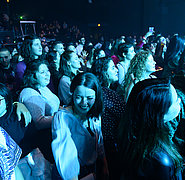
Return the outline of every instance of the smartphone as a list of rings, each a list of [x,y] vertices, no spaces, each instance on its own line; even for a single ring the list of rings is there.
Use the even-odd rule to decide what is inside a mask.
[[[149,32],[154,32],[154,27],[149,27]]]

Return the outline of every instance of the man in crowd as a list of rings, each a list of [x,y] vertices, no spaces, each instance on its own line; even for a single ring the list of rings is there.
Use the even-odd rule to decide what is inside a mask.
[[[10,90],[12,92],[13,98],[16,98],[15,87],[15,74],[14,70],[13,65],[11,62],[11,56],[10,52],[6,47],[5,49],[4,47],[0,49],[0,82],[6,85]]]

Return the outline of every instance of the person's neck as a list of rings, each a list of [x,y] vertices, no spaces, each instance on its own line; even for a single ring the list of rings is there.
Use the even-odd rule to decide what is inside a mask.
[[[77,75],[78,69],[75,68],[71,68],[72,73],[75,75]]]
[[[0,117],[4,116],[6,114],[7,110],[3,111],[1,114],[0,112]]]
[[[150,74],[153,72],[144,72],[141,77],[141,80],[149,79],[150,78]]]
[[[79,112],[75,110],[77,109],[73,108],[73,113],[74,115],[79,121],[83,123],[83,122],[87,120],[87,114],[85,114],[77,113]]]
[[[36,88],[38,89],[42,89],[46,87],[46,86],[37,85]]]
[[[126,58],[124,60],[125,63],[130,64],[131,60]]]
[[[130,60],[126,58],[120,58],[121,62],[122,62],[126,64],[130,64]]]
[[[34,58],[34,59],[38,59],[39,56],[35,55]]]

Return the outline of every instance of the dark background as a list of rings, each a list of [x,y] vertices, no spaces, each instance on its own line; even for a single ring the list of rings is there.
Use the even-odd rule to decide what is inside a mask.
[[[0,8],[1,12],[9,11],[10,18],[17,20],[19,16],[24,16],[24,18],[28,20],[45,21],[58,20],[60,23],[65,21],[70,24],[79,25],[84,30],[98,30],[97,24],[100,22],[101,26],[99,30],[112,34],[136,35],[141,34],[141,35],[147,31],[149,26],[154,26],[156,31],[158,31],[165,35],[175,33],[184,34],[185,24],[185,0],[92,0],[92,3],[89,3],[88,0],[10,0],[8,7],[5,0],[0,0]]]

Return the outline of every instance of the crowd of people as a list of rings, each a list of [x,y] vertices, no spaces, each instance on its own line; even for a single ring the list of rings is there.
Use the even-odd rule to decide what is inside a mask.
[[[148,32],[138,40],[134,37],[121,36],[116,39],[101,39],[97,41],[91,41],[84,36],[67,39],[59,39],[48,42],[45,33],[45,29],[58,32],[61,27],[56,21],[54,28],[52,25],[42,25],[40,36],[34,34],[25,37],[20,47],[15,47],[11,49],[2,44],[0,50],[0,134],[1,138],[0,147],[0,175],[2,179],[49,180],[73,180],[77,179],[118,180],[160,180],[175,179],[179,180],[185,178],[183,171],[185,159],[185,137],[184,133],[185,127],[185,56],[185,39],[176,34],[166,38],[160,34],[156,34],[152,31]],[[74,27],[72,31],[79,35],[78,29]],[[67,24],[63,23],[63,29],[67,29]],[[16,113],[16,108],[24,114]]]

